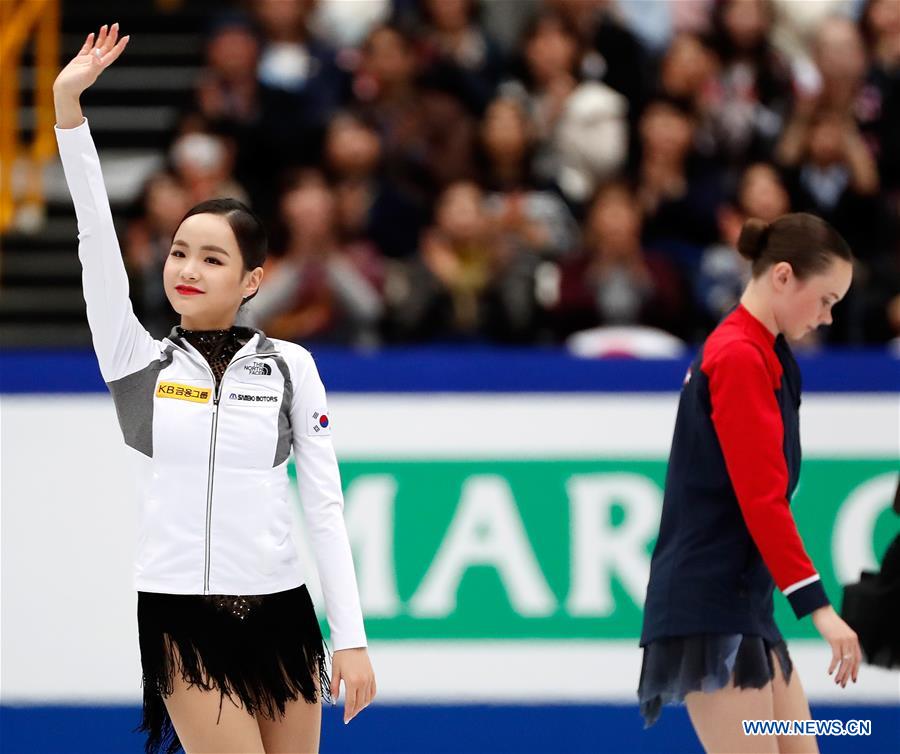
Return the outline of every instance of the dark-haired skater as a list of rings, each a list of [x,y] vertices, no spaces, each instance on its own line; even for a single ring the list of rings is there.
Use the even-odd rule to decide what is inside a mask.
[[[768,224],[754,219],[744,223],[737,250],[753,262],[752,277],[738,305],[709,336],[687,374],[681,395],[668,468],[659,536],[653,553],[640,643],[644,650],[638,696],[647,727],[655,722],[664,703],[685,701],[696,732],[707,752],[816,752],[816,737],[744,736],[742,719],[809,719],[810,708],[773,615],[773,592],[776,585],[787,598],[798,618],[809,616],[834,653],[828,670],[842,686],[856,678],[861,657],[857,636],[832,608],[798,533],[789,505],[799,477],[801,456],[799,431],[800,373],[787,342],[832,321],[831,308],[846,295],[852,281],[852,253],[843,238],[823,220],[808,214],[787,214]]]
[[[267,246],[265,231],[254,214],[236,200],[216,200],[193,207],[176,230],[164,270],[164,290],[182,322],[167,338],[156,342],[135,318],[97,153],[78,97],[126,48],[128,36],[118,41],[118,24],[90,36],[55,81],[56,133],[66,177],[76,211],[87,314],[101,371],[114,399],[124,439],[141,461],[141,501],[135,574],[144,694],[142,729],[147,733],[146,751],[186,752],[306,752],[318,750],[322,695],[336,697],[343,679],[346,693],[345,722],[368,704],[376,694],[343,512],[343,500],[323,385],[310,354],[299,345],[267,338],[261,331],[233,326],[238,308],[259,289]],[[296,455],[301,499],[323,588],[334,651],[330,684],[322,637],[292,541],[287,465],[292,449]]]

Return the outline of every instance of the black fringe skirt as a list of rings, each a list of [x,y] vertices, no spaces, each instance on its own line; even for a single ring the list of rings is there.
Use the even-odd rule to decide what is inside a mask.
[[[662,705],[682,702],[687,693],[696,691],[711,692],[724,688],[734,677],[734,685],[740,688],[762,688],[774,678],[775,670],[771,652],[777,655],[785,683],[790,683],[792,664],[785,641],[772,642],[757,636],[736,634],[730,635],[706,634],[666,638],[654,641],[645,646],[638,690],[640,709],[645,729],[654,724],[660,715]]]
[[[202,595],[178,595],[138,592],[138,623],[143,682],[143,712],[141,724],[136,730],[147,734],[145,754],[174,754],[182,747],[162,699],[172,693],[175,674],[179,669],[187,685],[220,692],[220,709],[226,695],[252,715],[259,713],[271,719],[284,714],[286,703],[301,697],[309,703],[316,703],[322,698],[330,700],[325,645],[306,585],[273,594],[248,596]],[[177,648],[181,663],[173,659],[171,646]]]

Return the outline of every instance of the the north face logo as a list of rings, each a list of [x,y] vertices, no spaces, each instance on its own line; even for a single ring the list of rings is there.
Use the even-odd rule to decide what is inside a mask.
[[[262,362],[256,362],[256,361],[251,364],[245,365],[244,368],[249,373],[255,375],[271,375],[272,370],[270,365]]]

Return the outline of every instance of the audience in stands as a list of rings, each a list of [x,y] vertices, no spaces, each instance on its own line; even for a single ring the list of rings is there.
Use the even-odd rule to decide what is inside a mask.
[[[828,219],[850,242],[858,258],[854,285],[825,341],[853,345],[889,342],[900,329],[900,8],[896,0],[828,0],[807,4],[783,0],[662,0],[643,10],[616,0],[366,0],[364,12],[351,12],[358,0],[247,0],[233,3],[209,22],[205,64],[194,87],[194,103],[171,140],[169,167],[151,178],[127,234],[126,253],[137,304],[154,333],[165,333],[174,321],[157,284],[170,234],[187,205],[224,193],[246,200],[272,228],[272,256],[262,290],[245,315],[281,338],[364,346],[415,341],[559,343],[576,329],[613,325],[650,325],[697,343],[734,304],[749,272],[733,248],[741,225],[750,216],[770,220],[789,210],[814,212]]]

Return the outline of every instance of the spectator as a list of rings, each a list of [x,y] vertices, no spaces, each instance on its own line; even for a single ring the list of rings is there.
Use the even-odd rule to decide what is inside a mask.
[[[194,98],[196,110],[211,131],[228,138],[235,146],[234,175],[253,197],[256,209],[265,215],[274,200],[270,187],[271,176],[265,176],[258,166],[266,164],[265,139],[260,137],[262,106],[257,70],[260,51],[260,41],[250,19],[242,15],[229,13],[214,20],[205,46],[206,61],[195,86]]]
[[[693,147],[697,117],[680,102],[658,98],[649,104],[640,120],[640,152],[636,169],[638,196],[644,216],[645,241],[653,247],[670,253],[687,275],[692,274],[702,248],[717,238],[715,212],[720,202],[720,177],[715,168],[697,154]]]
[[[367,239],[375,244],[384,256],[404,258],[416,253],[419,235],[427,220],[425,207],[412,195],[385,178],[381,169],[382,148],[376,132],[361,117],[348,113],[342,113],[333,118],[327,131],[325,145],[325,165],[334,181],[340,232],[343,238],[358,240]]]
[[[723,106],[724,91],[719,84],[720,66],[718,58],[706,42],[695,34],[679,33],[674,38],[662,57],[659,65],[658,90],[663,98],[678,102],[695,116],[696,126],[694,140],[698,153],[708,157],[715,157],[719,148],[718,115]]]
[[[780,216],[791,211],[790,200],[786,189],[776,169],[768,163],[756,163],[746,168],[740,180],[734,201],[722,205],[717,212],[720,240],[704,250],[694,282],[695,295],[707,330],[712,329],[738,302],[751,275],[751,263],[737,252],[737,240],[746,219],[755,218],[771,223]]]
[[[821,78],[821,90],[813,101],[811,108],[839,110],[852,110],[864,81],[867,69],[867,55],[861,32],[852,20],[842,17],[830,17],[825,20],[817,30],[813,42],[813,59]]]
[[[533,132],[522,105],[516,98],[497,97],[488,108],[481,129],[481,144],[484,155],[485,174],[484,183],[491,191],[486,200],[486,212],[494,221],[498,234],[506,243],[522,252],[540,256],[557,257],[571,250],[575,241],[576,225],[568,209],[555,192],[536,188],[530,172],[530,156],[533,151]]]
[[[862,124],[863,131],[878,163],[884,190],[891,193],[896,200],[900,195],[900,4],[891,0],[869,0],[864,9],[861,23],[870,58],[869,72],[855,111]]]
[[[371,31],[363,48],[362,62],[353,84],[354,94],[362,114],[376,127],[382,144],[384,165],[388,179],[425,201],[430,201],[450,182],[475,176],[473,154],[476,124],[463,105],[451,94],[436,86],[422,85],[416,80],[416,59],[413,38],[398,26],[380,25]]]
[[[536,127],[539,148],[536,160],[536,171],[543,180],[555,183],[569,202],[577,207],[586,201],[598,183],[615,174],[623,166],[627,152],[627,100],[608,86],[596,81],[579,81],[580,42],[576,30],[566,17],[557,13],[545,12],[535,17],[526,29],[523,43],[524,81],[504,88],[505,94],[516,93],[525,96]]]
[[[629,112],[636,119],[646,101],[651,86],[646,73],[650,68],[650,60],[639,38],[623,23],[616,11],[614,0],[545,0],[545,6],[551,11],[564,17],[578,36],[580,48],[579,71],[584,78],[600,81],[626,98]]]
[[[500,49],[476,22],[477,0],[419,0],[424,22],[420,48],[422,63],[430,77],[443,78],[448,86],[473,114],[481,116],[501,79],[503,64]]]
[[[533,162],[537,145],[536,129],[521,98],[508,94],[499,96],[490,103],[480,124],[479,139],[479,164],[481,168],[480,183],[488,190],[499,190],[547,187],[553,184],[543,184],[534,173]]]
[[[750,160],[767,158],[781,129],[790,106],[792,86],[789,62],[769,43],[774,21],[771,2],[767,0],[722,0],[713,6],[713,27],[712,44],[722,64],[719,79],[722,95],[714,114],[717,151],[721,158],[732,166],[742,166]]]
[[[885,121],[885,114],[890,112],[893,85],[889,74],[877,65],[871,67],[863,36],[856,24],[849,19],[841,17],[832,17],[825,20],[817,30],[814,41],[814,60],[821,77],[821,86],[819,92],[798,103],[799,115],[825,110],[850,113],[855,121],[864,142],[876,161],[897,159],[889,154],[890,145],[899,143],[889,129],[900,126],[898,122]]]
[[[475,183],[459,182],[449,185],[437,202],[434,225],[423,233],[420,256],[395,277],[391,290],[393,308],[392,335],[403,340],[475,340],[483,338],[488,314],[486,295],[502,256],[498,251],[489,219],[482,207],[483,195]]]
[[[256,298],[247,306],[247,316],[272,336],[301,343],[322,342],[365,347],[377,344],[379,323],[383,312],[382,296],[383,266],[376,249],[369,243],[340,244],[337,235],[335,196],[319,172],[308,171],[300,174],[282,197],[281,217],[286,229],[286,244],[280,257],[269,261],[266,270],[266,281]]]
[[[258,67],[262,113],[258,136],[266,154],[259,169],[271,178],[294,166],[315,164],[318,160],[322,137],[329,118],[347,100],[349,80],[347,73],[338,66],[335,51],[315,36],[310,29],[314,0],[252,0],[252,8],[264,39]]]
[[[216,134],[197,130],[188,130],[180,135],[170,148],[170,160],[181,184],[187,192],[190,201],[192,205],[211,198],[233,197],[249,205],[251,202],[246,192],[233,176],[234,158],[235,152],[233,143]]]
[[[866,270],[882,256],[890,241],[891,232],[878,197],[879,179],[876,165],[851,114],[820,109],[806,121],[797,114],[779,144],[778,156],[785,168],[795,210],[812,212],[824,218],[838,229],[852,247],[862,270]],[[861,288],[854,287],[843,302],[845,314],[828,333],[829,338],[858,343],[866,338],[862,331],[864,296]],[[858,276],[865,280],[868,276],[867,271]]]
[[[717,78],[719,70],[718,59],[709,47],[696,35],[681,32],[674,38],[662,57],[660,68],[659,87],[665,97],[681,101],[691,108],[699,115],[706,115],[717,102],[719,95]]]
[[[132,297],[139,319],[155,338],[166,337],[179,318],[169,303],[164,290],[162,270],[171,248],[171,242],[182,219],[192,204],[189,195],[177,177],[172,172],[160,172],[151,177],[146,183],[138,204],[140,215],[128,225],[125,241],[125,259],[131,283]]]
[[[611,183],[601,188],[590,208],[585,227],[585,243],[583,251],[561,265],[558,297],[552,303],[551,312],[558,335],[564,337],[576,331],[603,325],[643,325],[661,328],[678,335],[683,334],[686,324],[684,315],[686,303],[678,273],[665,257],[643,248],[641,210],[634,192],[623,183]]]
[[[196,83],[195,91],[198,110],[208,122],[219,128],[232,132],[255,124],[259,117],[259,84],[257,78],[257,67],[260,50],[259,40],[248,18],[236,15],[226,15],[215,21],[206,43],[206,63]]]
[[[898,127],[888,84],[882,90],[873,83],[878,74],[872,68],[867,75],[867,55],[862,35],[853,23],[845,18],[828,18],[817,31],[814,47],[814,58],[821,75],[821,86],[818,91],[799,99],[778,146],[778,159],[792,170],[792,187],[797,206],[812,212],[822,212],[843,233],[860,257],[869,258],[879,253],[890,233],[884,228],[885,214],[878,192],[881,186],[880,166],[890,180],[898,158],[894,153],[900,141],[890,130]]]
[[[856,255],[864,259],[878,252],[882,240],[880,229],[882,224],[877,195],[879,184],[877,167],[853,118],[845,112],[821,109],[808,118],[797,112],[778,145],[777,156],[783,167],[787,167],[794,208],[798,211],[808,211],[821,216],[837,228],[852,246]]]

